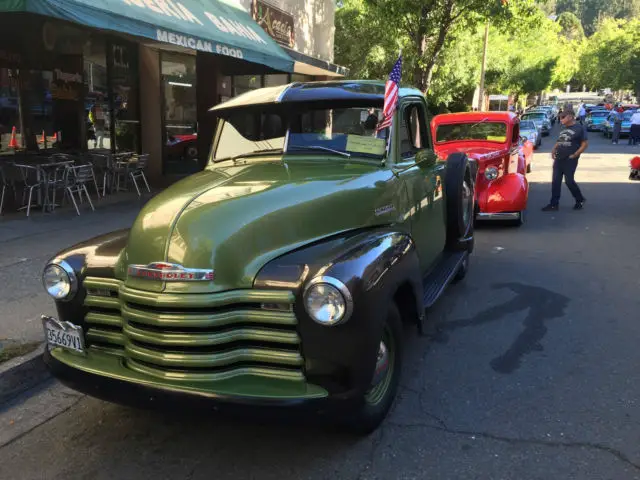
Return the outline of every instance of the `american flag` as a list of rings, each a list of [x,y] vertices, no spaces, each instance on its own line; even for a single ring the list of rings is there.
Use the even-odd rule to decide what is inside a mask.
[[[394,113],[395,112],[398,100],[398,91],[401,78],[402,58],[401,53],[393,68],[386,83],[383,110],[383,119],[378,126],[378,131],[391,126]]]

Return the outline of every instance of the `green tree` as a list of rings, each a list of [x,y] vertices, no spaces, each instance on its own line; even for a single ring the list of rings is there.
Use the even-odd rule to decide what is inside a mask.
[[[640,69],[638,65],[640,61],[640,19],[636,18],[629,20],[606,19],[602,21],[599,28],[593,36],[589,38],[588,43],[579,61],[579,70],[576,76],[577,80],[591,88],[605,87],[617,90],[635,90],[637,96],[640,97]]]
[[[556,20],[561,28],[560,34],[568,40],[573,41],[582,41],[585,36],[583,28],[579,18],[572,12],[565,11],[558,16]]]

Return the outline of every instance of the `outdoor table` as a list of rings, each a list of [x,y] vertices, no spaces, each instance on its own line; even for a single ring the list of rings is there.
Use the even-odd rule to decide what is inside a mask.
[[[73,164],[74,160],[68,160],[55,162],[49,161],[43,162],[41,158],[36,161],[32,161],[20,163],[14,163],[15,166],[19,168],[35,168],[37,182],[45,188],[38,189],[38,205],[42,205],[43,212],[50,206],[55,208],[56,205],[52,204],[49,198],[50,175],[62,166],[67,166]]]

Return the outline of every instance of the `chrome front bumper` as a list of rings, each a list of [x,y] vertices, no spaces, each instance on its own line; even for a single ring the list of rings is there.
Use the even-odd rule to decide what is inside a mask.
[[[497,221],[506,220],[515,220],[519,219],[520,212],[508,212],[486,213],[480,212],[475,215],[478,220],[499,220]]]

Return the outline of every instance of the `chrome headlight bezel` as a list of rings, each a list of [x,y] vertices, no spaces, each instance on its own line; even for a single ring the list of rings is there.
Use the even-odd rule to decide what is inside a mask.
[[[499,170],[495,167],[487,167],[484,172],[484,175],[487,180],[490,181],[497,179],[499,175]]]
[[[78,289],[78,280],[74,270],[65,260],[55,260],[48,263],[43,270],[42,277],[42,281],[46,292],[56,301],[68,301],[73,299]],[[65,280],[66,286],[63,297],[52,292],[53,288],[47,285],[46,278],[47,271],[52,268],[58,269],[58,273],[61,273],[60,278]]]
[[[318,324],[325,326],[335,326],[346,322],[352,314],[353,310],[353,299],[351,293],[345,284],[336,278],[328,276],[318,276],[309,281],[304,290],[302,297],[305,310],[311,319]],[[339,317],[326,322],[317,317],[317,313],[312,311],[308,304],[309,295],[317,288],[323,286],[328,287],[340,295],[344,304],[344,313]]]

